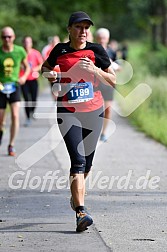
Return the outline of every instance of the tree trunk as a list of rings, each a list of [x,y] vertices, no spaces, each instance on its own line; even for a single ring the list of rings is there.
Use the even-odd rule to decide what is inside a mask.
[[[162,17],[161,30],[161,42],[165,47],[167,44],[167,13],[166,2],[163,1],[165,0],[161,0],[161,13]]]

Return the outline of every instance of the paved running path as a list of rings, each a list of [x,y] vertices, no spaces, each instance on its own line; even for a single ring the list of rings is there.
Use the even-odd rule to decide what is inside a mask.
[[[7,128],[3,143],[0,149],[0,221],[0,251],[4,252],[17,251],[25,252],[66,251],[101,252],[105,251],[124,252],[167,252],[167,213],[166,209],[167,195],[167,151],[165,147],[147,137],[130,126],[125,118],[121,118],[113,111],[112,120],[108,129],[109,139],[105,144],[99,141],[92,172],[87,182],[87,188],[86,205],[94,220],[94,224],[88,230],[81,234],[75,233],[75,214],[71,209],[69,203],[70,194],[68,180],[69,159],[67,153],[56,124],[55,113],[55,108],[51,99],[49,87],[40,97],[36,117],[38,117],[29,128],[22,127],[25,119],[23,108],[21,110],[21,128],[16,142],[17,158],[10,157],[6,155],[9,133],[9,118],[7,118]],[[47,176],[54,177],[54,181],[46,180]],[[156,187],[151,190],[151,185]],[[147,176],[147,180],[143,176]]]

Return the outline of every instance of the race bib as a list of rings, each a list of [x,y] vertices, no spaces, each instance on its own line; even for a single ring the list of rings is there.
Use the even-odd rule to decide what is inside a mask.
[[[3,90],[0,91],[5,94],[10,94],[16,91],[16,83],[14,82],[7,82],[9,83],[4,83],[3,86],[4,87]]]
[[[71,83],[69,84],[71,89],[68,91],[67,95],[68,99],[68,103],[77,103],[86,102],[94,98],[93,86],[91,82],[85,82],[83,83]]]

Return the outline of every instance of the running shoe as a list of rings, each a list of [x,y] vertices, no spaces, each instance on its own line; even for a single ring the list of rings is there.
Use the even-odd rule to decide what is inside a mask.
[[[11,156],[15,156],[16,154],[15,148],[11,145],[9,145],[8,148],[8,155]]]
[[[107,137],[103,134],[101,134],[100,139],[100,141],[105,142],[107,141]]]
[[[73,211],[74,210],[75,212],[75,206],[74,201],[72,196],[71,195],[70,201],[70,205]]]
[[[24,124],[24,127],[29,127],[31,124],[31,119],[29,118],[27,118]]]
[[[88,229],[87,228],[87,227],[93,224],[93,220],[92,217],[83,210],[82,211],[78,211],[80,212],[76,214],[76,223],[77,225],[76,232],[82,232]]]

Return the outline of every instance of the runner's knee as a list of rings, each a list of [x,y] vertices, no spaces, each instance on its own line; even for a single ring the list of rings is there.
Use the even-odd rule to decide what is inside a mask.
[[[19,119],[19,113],[15,112],[16,113],[12,113],[11,117],[12,121],[18,121]]]
[[[70,172],[70,174],[80,174],[85,173],[85,163],[81,163],[79,164],[80,163],[71,165]]]

